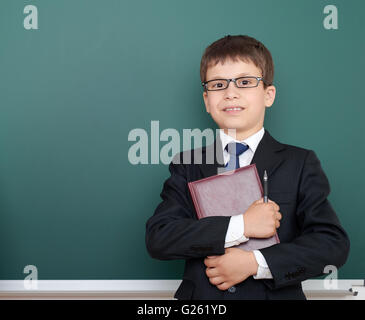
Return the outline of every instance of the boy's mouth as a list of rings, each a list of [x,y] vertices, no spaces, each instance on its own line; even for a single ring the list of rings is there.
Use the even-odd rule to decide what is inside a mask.
[[[231,106],[223,108],[223,111],[227,113],[233,114],[238,113],[244,110],[245,108],[238,106]]]

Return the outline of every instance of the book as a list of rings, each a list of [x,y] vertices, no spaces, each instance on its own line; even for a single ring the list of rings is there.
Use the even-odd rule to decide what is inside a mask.
[[[213,216],[233,216],[245,213],[252,203],[263,197],[263,188],[255,164],[250,165],[199,180],[187,183],[195,207],[198,219]],[[249,251],[256,250],[271,246],[280,242],[277,233],[269,238],[249,238],[249,240],[234,247],[237,247]]]

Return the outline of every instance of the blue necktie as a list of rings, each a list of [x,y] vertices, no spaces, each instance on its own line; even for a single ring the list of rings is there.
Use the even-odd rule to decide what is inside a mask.
[[[249,149],[249,146],[244,144],[240,143],[231,142],[226,145],[225,150],[230,154],[230,158],[226,166],[226,171],[230,170],[237,169],[240,167],[239,162],[239,156]]]

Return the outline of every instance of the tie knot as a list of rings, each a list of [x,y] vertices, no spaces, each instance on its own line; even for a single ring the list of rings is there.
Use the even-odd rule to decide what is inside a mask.
[[[231,142],[226,145],[225,150],[230,154],[235,156],[239,156],[247,150],[249,149],[249,146],[244,144],[240,143]]]

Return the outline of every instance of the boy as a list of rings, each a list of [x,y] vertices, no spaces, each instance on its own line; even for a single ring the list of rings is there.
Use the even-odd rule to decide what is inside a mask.
[[[201,149],[203,156],[203,164],[194,163],[194,153],[190,151],[191,163],[183,164],[183,152],[176,157],[182,161],[173,161],[169,167],[171,175],[164,184],[161,195],[162,201],[146,224],[146,244],[151,257],[159,259],[185,259],[186,263],[182,282],[174,297],[178,299],[305,299],[301,285],[304,280],[322,275],[326,265],[334,265],[338,268],[345,263],[349,250],[349,240],[327,198],[330,191],[329,183],[314,152],[310,150],[284,144],[275,140],[263,126],[265,110],[273,104],[276,90],[273,84],[274,69],[271,54],[262,43],[248,36],[227,36],[213,43],[205,50],[201,63],[201,78],[204,89],[203,97],[207,111],[221,130],[214,144]],[[187,183],[217,174],[222,167],[230,167],[230,163],[236,163],[236,168],[255,163],[260,177],[267,171],[270,183],[269,203],[264,203],[262,199],[254,202],[244,214],[230,217],[218,216],[198,220],[188,188]],[[232,247],[253,237],[264,238],[272,236],[277,231],[281,243],[251,252]],[[204,156],[213,147],[215,151],[214,164],[208,164]],[[230,137],[228,129],[235,129],[236,137]],[[216,194],[223,199],[224,194]]]

